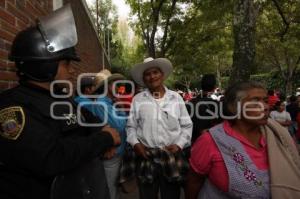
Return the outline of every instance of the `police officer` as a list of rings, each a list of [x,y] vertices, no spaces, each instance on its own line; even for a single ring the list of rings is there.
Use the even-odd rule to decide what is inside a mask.
[[[67,6],[40,20],[38,25],[26,29],[20,32],[14,40],[9,59],[15,62],[20,80],[18,86],[0,94],[0,199],[46,199],[69,198],[73,199],[90,198],[109,198],[103,167],[100,156],[120,143],[119,135],[116,130],[109,127],[84,127],[78,124],[79,117],[83,122],[95,122],[95,118],[84,111],[78,115],[71,99],[55,98],[51,92],[51,83],[57,80],[70,80],[74,71],[70,63],[72,61],[79,61],[74,49],[77,39],[75,24],[70,6]],[[60,84],[52,88],[64,89],[64,85]],[[61,93],[55,89],[56,94]]]

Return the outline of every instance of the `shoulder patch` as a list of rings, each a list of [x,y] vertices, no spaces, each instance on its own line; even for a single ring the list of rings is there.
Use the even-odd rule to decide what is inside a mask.
[[[22,107],[18,106],[13,106],[15,107],[10,107],[0,110],[0,135],[5,138],[12,140],[16,140],[20,135],[21,134],[25,124],[25,115],[23,110]]]

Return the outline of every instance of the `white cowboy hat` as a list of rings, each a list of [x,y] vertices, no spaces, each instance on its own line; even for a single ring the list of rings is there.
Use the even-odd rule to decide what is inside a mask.
[[[168,59],[164,58],[160,58],[154,59],[151,57],[149,57],[145,59],[143,63],[136,64],[131,70],[131,75],[134,81],[140,85],[143,86],[145,86],[143,79],[143,75],[144,71],[148,69],[153,67],[157,67],[163,72],[164,80],[169,76],[172,71],[173,67],[171,62]]]
[[[96,90],[102,86],[104,85],[105,81],[107,81],[107,83],[111,83],[109,82],[116,80],[122,80],[126,78],[121,74],[117,73],[112,74],[109,70],[105,69],[103,69],[103,70],[96,74],[94,82],[95,87],[95,91]]]

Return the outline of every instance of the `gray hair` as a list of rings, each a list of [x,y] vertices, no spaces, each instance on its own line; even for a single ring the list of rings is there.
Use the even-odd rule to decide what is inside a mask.
[[[246,81],[244,82],[240,82],[236,83],[227,89],[225,93],[224,101],[224,105],[225,113],[228,115],[235,115],[237,112],[237,107],[239,102],[246,97],[247,97],[247,91],[251,90],[252,89],[261,89],[266,90],[266,88],[260,83],[252,81]]]

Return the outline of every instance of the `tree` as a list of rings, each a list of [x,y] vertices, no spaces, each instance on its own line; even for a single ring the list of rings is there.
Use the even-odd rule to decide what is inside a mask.
[[[141,38],[137,35],[132,34],[127,22],[123,19],[119,20],[117,15],[116,8],[114,4],[112,4],[112,0],[97,0],[94,5],[89,8],[93,17],[98,31],[99,37],[103,39],[102,45],[108,54],[108,58],[110,59],[111,68],[110,68],[112,72],[117,72],[121,73],[129,78],[129,70],[131,66],[143,60],[143,56],[145,51],[144,47],[143,47]]]
[[[107,53],[109,61],[110,61],[111,57],[111,52],[115,51],[116,50],[114,49],[118,47],[118,43],[114,43],[113,38],[116,34],[116,30],[118,21],[118,17],[115,5],[112,4],[112,0],[96,0],[95,4],[89,8],[91,12],[93,18],[95,22],[95,25],[97,29],[99,36],[103,41],[102,45]]]
[[[213,73],[217,74],[220,83],[221,76],[224,72],[228,73],[228,69],[232,62],[232,31],[231,24],[232,14],[231,12],[233,4],[232,0],[223,1],[219,0],[183,1],[166,1],[162,0],[150,1],[139,1],[127,0],[132,9],[132,13],[135,14],[137,20],[132,23],[135,30],[143,39],[145,47],[149,55],[154,57],[159,56],[167,57],[172,60],[174,67],[174,71],[173,75],[170,79],[171,82],[183,85],[188,88],[200,79],[201,74],[208,73]]]
[[[185,17],[181,20],[174,22],[171,27],[170,35],[176,34],[176,39],[172,44],[167,53],[174,62],[175,64],[174,74],[177,84],[188,86],[199,84],[202,75],[206,73],[215,73],[220,81],[217,82],[221,82],[221,75],[228,71],[232,62],[232,30],[230,22],[232,18],[231,8],[233,4],[231,1],[207,0],[202,0],[194,4],[187,9]]]
[[[285,86],[284,92],[287,94],[292,94],[294,77],[299,66],[300,62],[300,40],[299,36],[300,32],[300,25],[299,27],[300,19],[299,13],[300,9],[300,2],[295,0],[283,1],[272,0],[267,6],[264,10],[258,22],[258,44],[257,46],[259,54],[260,62],[265,65],[269,65],[269,68],[277,69],[280,73]]]
[[[118,24],[117,31],[117,33],[114,38],[115,43],[117,43],[118,47],[113,55],[112,64],[112,69],[114,72],[118,72],[123,74],[128,77],[130,76],[129,71],[131,67],[132,66],[137,63],[142,61],[145,50],[141,39],[138,35],[133,34],[128,26],[127,22],[123,19],[121,19]]]
[[[254,0],[238,0],[234,3],[233,26],[234,48],[233,58],[232,73],[229,82],[231,84],[237,82],[249,80],[250,76],[251,70],[254,66],[255,54],[256,50],[255,49],[256,20],[259,13],[259,1],[255,2]]]
[[[178,0],[174,1],[158,0],[127,0],[131,7],[134,19],[131,24],[137,34],[142,40],[145,50],[150,56],[157,57],[162,56],[167,57],[172,61],[174,68],[173,74],[168,81],[177,85],[184,85],[187,89],[199,81],[202,74],[209,73],[215,73],[218,77],[226,75],[230,76],[230,84],[235,82],[248,80],[251,74],[258,72],[268,72],[275,69],[281,72],[281,79],[284,83],[287,91],[291,92],[291,85],[295,73],[299,67],[300,57],[299,46],[300,42],[298,36],[300,32],[299,28],[300,18],[300,1],[294,0],[287,0],[283,1],[275,0],[192,0]]]
[[[170,27],[175,19],[182,17],[181,9],[178,4],[179,0],[172,0],[168,1],[164,0],[149,0],[151,1],[143,0],[127,0],[126,2],[130,5],[133,15],[137,15],[137,20],[132,22],[136,32],[138,34],[143,38],[144,45],[146,50],[147,50],[148,56],[154,57],[165,57],[167,51],[169,47],[175,38],[169,36]]]

